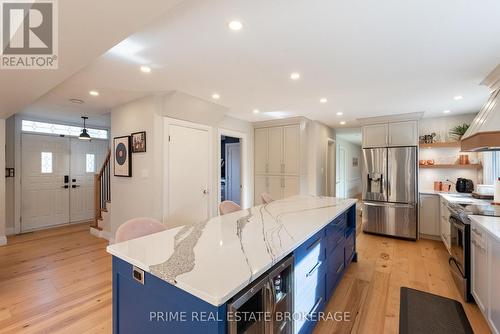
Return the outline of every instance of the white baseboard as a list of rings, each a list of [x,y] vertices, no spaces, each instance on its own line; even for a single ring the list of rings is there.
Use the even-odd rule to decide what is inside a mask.
[[[7,244],[7,240],[6,236],[0,236],[0,246],[6,245]]]
[[[110,244],[114,243],[114,237],[110,232],[102,230],[99,230],[91,227],[90,229],[90,233],[95,236],[101,238],[108,240]]]

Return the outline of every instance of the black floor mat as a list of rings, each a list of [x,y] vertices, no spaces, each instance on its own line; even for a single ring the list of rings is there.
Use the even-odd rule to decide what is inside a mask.
[[[428,334],[432,333],[449,334],[473,333],[473,331],[461,303],[455,300],[413,289],[401,287],[399,334]]]

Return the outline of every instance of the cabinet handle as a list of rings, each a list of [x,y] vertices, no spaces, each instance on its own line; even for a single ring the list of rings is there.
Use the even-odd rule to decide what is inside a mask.
[[[321,237],[320,237],[311,244],[307,247],[307,251],[308,251],[313,248],[321,241]]]
[[[482,237],[482,233],[479,232],[476,228],[472,228],[472,232],[480,237]]]
[[[473,239],[471,241],[472,244],[481,250],[481,251],[486,252],[486,249],[480,245]]]
[[[318,261],[315,265],[306,275],[306,277],[310,277],[319,267],[322,263],[322,261]]]
[[[306,317],[306,318],[310,319],[312,318],[312,314],[316,311],[323,299],[323,297],[320,297],[315,304],[311,310]]]
[[[336,274],[338,274],[343,270],[344,266],[343,262],[339,267],[336,272]]]

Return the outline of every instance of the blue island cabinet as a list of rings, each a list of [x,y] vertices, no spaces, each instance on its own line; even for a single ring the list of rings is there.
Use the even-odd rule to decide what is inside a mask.
[[[294,283],[295,287],[294,308],[294,332],[300,334],[311,333],[325,308],[328,301],[333,294],[348,265],[353,262],[357,261],[356,246],[356,212],[355,205],[353,205],[294,251]]]
[[[141,270],[113,255],[113,334],[182,333],[195,333],[222,334],[228,332],[227,313],[227,303],[218,307],[208,303],[159,278]],[[352,261],[356,261],[356,214],[354,204],[293,251],[294,259],[293,279],[294,289],[294,312],[294,333],[311,333],[314,327],[341,278],[346,268]]]
[[[214,306],[146,272],[142,273],[143,277],[134,277],[134,267],[128,263],[114,256],[113,261],[113,333],[117,334],[184,333],[188,334],[197,333],[212,333],[222,334],[226,333],[226,305]]]

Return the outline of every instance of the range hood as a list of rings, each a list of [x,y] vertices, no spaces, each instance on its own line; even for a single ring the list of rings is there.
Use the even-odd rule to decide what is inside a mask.
[[[481,84],[487,85],[492,91],[489,99],[472,122],[469,128],[462,138],[461,141],[461,150],[473,152],[476,151],[500,151],[500,64],[493,70]]]

